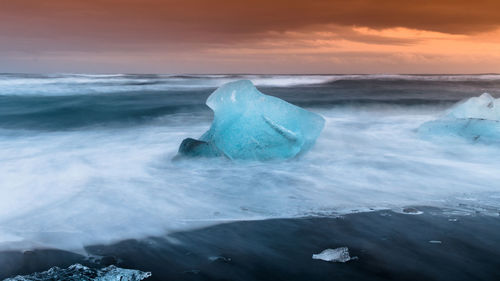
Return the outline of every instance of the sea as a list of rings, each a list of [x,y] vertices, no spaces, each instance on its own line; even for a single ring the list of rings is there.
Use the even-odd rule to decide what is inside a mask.
[[[310,280],[324,280],[327,273],[339,280],[377,280],[398,279],[398,268],[389,266],[382,274],[383,265],[409,260],[411,266],[405,280],[492,280],[500,275],[498,262],[478,263],[476,270],[459,265],[457,256],[472,254],[469,259],[475,262],[474,256],[499,255],[500,241],[491,230],[500,228],[500,145],[482,143],[451,136],[432,138],[421,136],[417,130],[423,123],[440,118],[457,102],[485,93],[500,98],[500,74],[464,75],[250,75],[66,74],[0,74],[0,279],[20,275],[17,280],[74,280],[60,277],[65,268],[120,266],[140,272],[132,280]],[[172,161],[183,139],[200,137],[210,126],[214,113],[204,104],[209,95],[222,84],[242,79],[251,80],[260,91],[322,115],[326,121],[324,130],[311,150],[297,158],[281,161],[233,161],[215,158],[200,158]],[[359,258],[343,264],[312,260],[311,255],[336,246],[348,246]],[[421,238],[424,247],[444,247],[448,238],[456,242],[433,256],[414,242]],[[54,267],[58,266],[49,279],[35,279],[34,275]],[[444,227],[439,237],[423,237],[438,226]],[[393,245],[390,260],[372,262],[387,255],[369,251],[390,251]],[[309,262],[311,272],[294,270]],[[437,258],[453,253],[457,262]],[[469,245],[471,232],[482,238]],[[461,220],[469,222],[460,231],[455,228]],[[449,267],[432,268],[441,261]],[[352,228],[341,227],[352,220]],[[367,233],[381,233],[376,239]],[[90,280],[102,280],[91,274]],[[430,261],[417,264],[420,259]]]

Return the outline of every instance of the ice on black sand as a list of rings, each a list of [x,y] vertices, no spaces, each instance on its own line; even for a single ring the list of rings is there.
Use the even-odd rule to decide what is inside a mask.
[[[65,269],[62,269],[58,267],[54,267],[46,271],[34,273],[30,275],[20,276],[6,279],[3,281],[51,281],[55,280],[76,281],[112,281],[116,280],[123,281],[139,281],[147,278],[151,276],[151,272],[143,272],[138,270],[118,268],[118,267],[112,265],[101,269],[90,268],[79,264],[75,264]]]
[[[340,262],[344,263],[351,260],[356,259],[358,258],[356,257],[350,257],[349,251],[347,247],[338,247],[340,248],[332,249],[326,249],[321,252],[321,253],[312,255],[312,259],[321,260],[331,262]]]

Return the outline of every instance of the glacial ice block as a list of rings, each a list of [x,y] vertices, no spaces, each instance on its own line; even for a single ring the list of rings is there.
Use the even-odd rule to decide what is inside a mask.
[[[250,80],[242,80],[224,84],[210,95],[206,103],[214,112],[214,120],[209,130],[201,136],[199,140],[190,138],[183,140],[180,146],[178,155],[193,157],[202,156],[209,157],[224,156],[231,159],[251,159],[256,160],[285,159],[294,157],[312,147],[323,128],[325,121],[321,116],[286,102],[278,98],[266,95],[257,90]]]
[[[120,268],[113,265],[100,269],[91,268],[78,264],[74,264],[65,269],[62,269],[58,267],[53,267],[46,271],[33,273],[33,274],[21,276],[20,275],[12,278],[5,279],[4,281],[50,281],[54,280],[77,281],[88,281],[92,280],[99,281],[112,281],[116,280],[125,281],[140,281],[149,278],[152,274],[149,272],[144,272],[137,270]]]
[[[420,134],[426,136],[459,136],[470,140],[491,143],[500,143],[500,99],[496,99],[487,93],[477,97],[473,97],[452,107],[444,116],[436,120],[424,123],[419,129]]]

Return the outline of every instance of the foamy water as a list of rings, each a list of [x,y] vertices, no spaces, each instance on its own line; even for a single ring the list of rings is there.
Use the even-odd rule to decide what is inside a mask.
[[[338,84],[299,87],[299,89],[281,87],[265,90],[286,96],[295,93],[291,99],[324,116],[327,121],[324,131],[311,151],[301,158],[283,162],[233,162],[221,159],[206,159],[171,162],[183,138],[200,136],[211,124],[210,110],[182,106],[173,112],[167,105],[191,98],[201,105],[211,90],[212,84],[201,94],[179,94],[164,90],[154,93],[108,93],[117,99],[112,102],[89,101],[81,98],[94,90],[57,100],[37,95],[35,101],[27,99],[34,93],[14,97],[8,94],[11,89],[0,94],[15,101],[0,101],[3,113],[0,125],[0,248],[55,247],[74,250],[93,243],[106,243],[123,239],[138,238],[228,221],[316,215],[334,215],[385,208],[398,209],[412,205],[423,205],[454,208],[469,212],[479,211],[497,215],[500,208],[500,147],[471,143],[458,138],[428,140],[420,138],[416,130],[422,123],[437,118],[450,104],[436,101],[442,86],[436,86],[435,93],[422,93],[421,102],[415,102],[414,93],[408,93],[408,104],[400,104],[406,94],[384,96],[352,94],[357,100],[347,104],[334,102],[339,93]],[[66,113],[67,108],[78,108],[89,116]],[[95,118],[88,122],[65,122],[70,118]],[[443,100],[448,101],[455,84],[449,84]],[[306,104],[320,91],[322,96],[313,104]],[[458,89],[457,101],[468,94]],[[113,116],[101,116],[102,112],[116,112]],[[99,89],[107,86],[94,81]],[[404,89],[405,85],[398,81],[397,87]],[[21,112],[28,121],[14,113]],[[29,107],[18,105],[25,100]],[[57,84],[61,92],[67,87]],[[368,99],[382,102],[364,103]],[[480,90],[469,85],[471,92]]]

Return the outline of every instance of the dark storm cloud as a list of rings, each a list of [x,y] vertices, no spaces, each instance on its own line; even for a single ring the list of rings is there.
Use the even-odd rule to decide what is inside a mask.
[[[385,0],[257,0],[249,1],[227,0],[0,0],[0,71],[57,72],[155,72],[166,73],[191,72],[230,73],[234,72],[283,73],[337,73],[424,72],[479,72],[498,72],[500,34],[500,0],[482,0],[471,1],[453,0]],[[399,27],[403,29],[382,30]]]
[[[139,46],[143,43],[167,42],[175,45],[176,41],[199,43],[204,42],[211,43],[250,39],[255,35],[261,35],[269,31],[282,32],[326,25],[353,26],[362,26],[377,29],[401,27],[458,34],[471,34],[494,29],[500,25],[500,1],[483,0],[475,1],[428,0],[412,1],[390,0],[385,1],[367,0],[338,1],[314,0],[300,1],[286,0],[262,1],[210,0],[33,0],[0,0],[0,36],[14,38],[28,36],[32,38],[42,37],[57,41],[76,41],[82,44],[82,49],[87,44],[94,45],[124,42]],[[385,40],[371,37],[365,39],[370,41]]]

